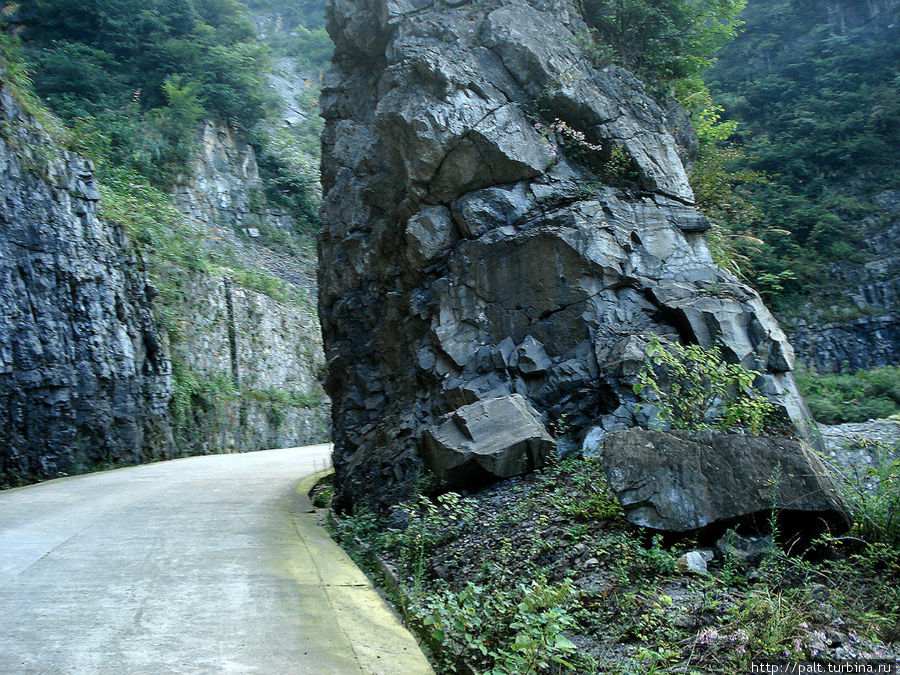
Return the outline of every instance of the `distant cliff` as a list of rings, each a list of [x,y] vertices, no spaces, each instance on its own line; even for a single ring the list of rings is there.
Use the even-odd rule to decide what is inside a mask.
[[[896,66],[900,57],[900,2],[896,0],[750,0],[742,15],[745,24],[739,37],[722,51],[718,64],[709,73],[712,87],[730,118],[740,121],[738,139],[746,151],[745,166],[765,172],[768,182],[744,187],[762,217],[751,233],[765,242],[761,249],[749,252],[752,277],[773,299],[802,363],[818,371],[853,370],[900,363],[900,172],[900,158],[895,150],[900,140],[900,100]],[[766,279],[782,278],[774,288]]]
[[[26,108],[38,110],[41,119],[53,123],[26,88],[0,72],[0,183],[4,196],[0,214],[0,403],[7,417],[0,427],[0,484],[10,485],[116,465],[191,454],[250,450],[326,440],[327,401],[317,380],[324,365],[315,309],[314,253],[300,248],[289,234],[298,226],[288,214],[266,203],[252,148],[223,124],[204,123],[197,155],[174,201],[143,202],[141,194],[158,194],[126,180],[99,185],[90,163],[65,148],[65,131],[45,128]],[[172,254],[175,243],[188,251]]]

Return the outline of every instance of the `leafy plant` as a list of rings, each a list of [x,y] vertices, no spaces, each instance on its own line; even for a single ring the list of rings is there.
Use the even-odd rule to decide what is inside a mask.
[[[647,345],[647,358],[634,383],[634,391],[643,406],[653,405],[658,411],[659,419],[677,429],[740,429],[756,434],[761,432],[765,420],[774,411],[774,405],[754,389],[754,380],[759,374],[740,365],[726,363],[717,349],[705,349],[698,345],[662,344],[654,334]]]
[[[414,582],[414,592],[417,596],[421,593],[426,559],[427,555],[441,542],[458,535],[461,529],[467,526],[474,515],[474,511],[471,500],[463,498],[458,493],[446,493],[437,497],[437,504],[427,496],[419,494],[413,501],[397,506],[408,520],[406,529],[394,529],[390,531],[389,541],[399,549],[401,558],[412,575]]]
[[[871,462],[866,468],[855,466],[844,469],[834,468],[832,474],[843,502],[849,512],[854,532],[869,542],[900,546],[900,446],[890,446],[884,443],[859,440],[855,447],[870,450]]]
[[[492,662],[491,675],[505,675],[543,671],[553,663],[572,668],[566,659],[576,651],[576,646],[565,635],[565,631],[575,628],[575,620],[570,612],[575,600],[575,592],[569,580],[553,585],[544,577],[539,577],[528,583],[520,583],[511,589],[484,586],[470,582],[459,592],[443,591],[421,598],[413,607],[413,611],[435,640],[446,647],[457,646],[450,652],[456,654],[456,659],[450,659],[450,667],[464,653],[479,654]]]

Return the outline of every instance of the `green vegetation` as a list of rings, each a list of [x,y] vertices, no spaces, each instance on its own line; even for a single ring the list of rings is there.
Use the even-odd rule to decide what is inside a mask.
[[[741,35],[721,52],[707,79],[729,118],[741,122],[723,164],[768,179],[738,182],[736,193],[746,207],[735,217],[722,217],[729,235],[750,235],[733,238],[750,281],[782,312],[799,309],[803,296],[826,288],[828,264],[865,261],[865,231],[860,222],[877,211],[871,198],[900,180],[900,158],[895,150],[900,140],[900,25],[896,15],[855,27],[837,18],[864,8],[845,2],[846,8],[830,14],[820,3],[803,0],[780,0],[776,2],[751,2],[741,17],[746,22]]]
[[[891,547],[896,551],[900,546],[900,446],[891,447],[887,444],[860,439],[850,446],[849,450],[867,450],[872,462],[864,468],[853,466],[843,469],[835,468],[835,483],[852,520],[854,533],[868,541]]]
[[[724,361],[718,349],[674,343],[663,345],[657,336],[653,336],[647,346],[647,358],[634,386],[634,390],[643,404],[657,408],[659,419],[677,429],[698,429],[745,430],[756,435],[761,432],[764,424],[774,411],[774,405],[754,389],[753,383],[759,373]]]
[[[138,171],[154,184],[166,186],[183,170],[191,151],[196,123],[202,117],[222,118],[240,130],[249,130],[263,118],[274,104],[265,84],[269,65],[266,47],[257,41],[245,6],[234,0],[154,0],[81,3],[70,0],[39,0],[20,4],[12,20],[17,26],[23,55],[32,72],[37,95],[85,142],[82,149],[102,164]]]
[[[314,233],[319,227],[315,183],[317,179],[319,121],[314,113],[318,92],[308,95],[309,128],[292,134],[273,122],[283,105],[267,83],[272,69],[270,46],[258,40],[247,7],[236,0],[162,0],[84,3],[67,0],[41,0],[19,5],[5,23],[16,26],[16,38],[5,37],[6,43],[19,54],[15,63],[26,64],[43,104],[73,131],[67,136],[73,148],[95,161],[103,181],[108,171],[132,171],[157,188],[168,189],[183,180],[195,149],[198,121],[218,118],[246,135],[256,150],[267,201],[296,217],[302,234]],[[321,28],[311,31],[301,26],[286,50],[313,68],[323,69],[330,55],[330,44]]]
[[[854,374],[828,374],[818,375],[804,371],[797,372],[796,378],[798,385],[803,393],[815,419],[824,424],[838,424],[848,422],[862,422],[872,419],[887,418],[900,412],[900,366],[878,368],[870,371],[859,371]]]
[[[618,63],[631,70],[655,90],[658,96],[667,97],[673,94],[683,102],[690,104],[688,97],[705,91],[701,75],[714,61],[714,56],[721,46],[733,38],[739,21],[737,17],[747,0],[583,0],[584,18],[592,31],[595,59]]]
[[[875,539],[826,535],[804,547],[775,540],[752,562],[721,552],[706,575],[686,574],[675,564],[683,552],[703,547],[690,537],[668,543],[629,524],[608,488],[601,464],[595,459],[571,457],[528,477],[514,479],[466,497],[448,496],[435,501],[419,494],[397,509],[408,519],[405,531],[363,511],[340,521],[336,533],[353,556],[377,575],[376,555],[397,569],[406,616],[436,649],[439,673],[460,672],[463,659],[480,672],[515,675],[553,673],[605,674],[746,672],[753,661],[834,660],[837,638],[849,659],[890,655],[890,645],[900,634],[900,593],[891,579],[900,572],[898,550]]]

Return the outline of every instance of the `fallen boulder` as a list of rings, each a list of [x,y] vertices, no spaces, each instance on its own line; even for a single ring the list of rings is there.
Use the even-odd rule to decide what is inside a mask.
[[[543,425],[539,415],[522,395],[514,394],[479,401],[460,407],[424,431],[425,463],[443,480],[451,484],[464,485],[488,478],[505,478],[525,473],[541,466],[556,453],[556,444]]]
[[[710,431],[656,431],[632,429],[608,433],[604,441],[601,460],[612,488],[632,523],[659,530],[684,532],[775,509],[818,514],[830,520],[841,520],[841,501],[834,491],[825,467],[803,442],[786,438],[727,434]]]

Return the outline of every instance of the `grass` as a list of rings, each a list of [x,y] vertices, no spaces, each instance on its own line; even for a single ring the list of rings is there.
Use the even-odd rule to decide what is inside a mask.
[[[391,562],[413,602],[409,608],[411,620],[424,627],[438,649],[438,673],[455,673],[464,659],[481,672],[494,674],[593,673],[707,673],[746,672],[754,660],[812,660],[824,662],[836,655],[834,640],[842,641],[844,659],[897,655],[900,627],[900,590],[893,581],[900,572],[900,555],[894,546],[853,536],[824,536],[802,551],[785,552],[773,544],[763,562],[754,567],[742,566],[732,559],[712,562],[708,576],[679,573],[675,562],[685,552],[703,546],[689,537],[667,543],[626,522],[595,459],[571,458],[531,476],[513,479],[470,495],[437,500],[419,494],[386,520],[365,511],[342,520],[337,536],[363,564],[377,555]]]
[[[819,375],[806,371],[797,371],[796,380],[816,420],[826,424],[837,424],[849,422],[862,422],[871,419],[887,418],[900,413],[900,366],[888,366],[867,371],[861,370],[851,374],[827,374]]]

